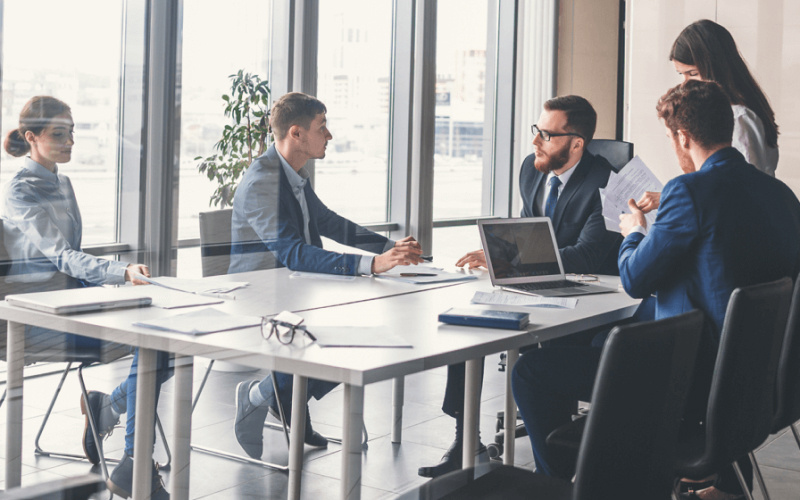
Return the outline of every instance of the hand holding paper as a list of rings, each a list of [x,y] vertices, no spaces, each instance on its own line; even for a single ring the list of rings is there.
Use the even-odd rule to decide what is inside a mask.
[[[644,211],[648,226],[655,222],[657,203],[651,208],[656,197],[651,195],[660,192],[663,187],[661,183],[637,155],[617,174],[612,172],[605,189],[600,189],[601,200],[607,229],[616,232],[620,232],[619,218],[620,214],[631,214],[631,209],[627,202],[631,199],[647,201],[649,210]]]

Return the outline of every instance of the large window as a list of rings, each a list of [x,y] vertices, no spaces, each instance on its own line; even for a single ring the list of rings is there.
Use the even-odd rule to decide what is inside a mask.
[[[228,76],[243,70],[247,73],[256,74],[263,80],[267,80],[267,64],[269,45],[269,0],[229,0],[222,9],[216,1],[183,1],[183,37],[182,42],[180,172],[178,235],[179,240],[199,238],[198,212],[219,209],[208,204],[217,185],[197,170],[199,162],[195,158],[199,156],[206,157],[216,153],[214,146],[221,138],[224,127],[232,122],[224,116],[225,103],[222,94],[230,94],[231,81]],[[178,271],[181,275],[196,274],[199,270],[199,250],[195,247],[179,252]]]
[[[315,190],[329,207],[341,215],[360,222],[383,222],[387,220],[388,157],[392,19],[392,2],[388,0],[322,0],[320,4],[319,25],[317,97],[326,104],[328,125],[334,139],[328,145],[326,158],[315,163]]]
[[[83,245],[117,242],[118,160],[120,102],[122,19],[123,0],[83,0],[78,7],[75,3],[58,0],[5,0],[2,4],[2,90],[2,137],[17,126],[22,106],[34,95],[51,95],[64,101],[71,107],[75,126],[75,142],[70,163],[59,166],[59,171],[69,176],[75,190],[83,221]],[[0,161],[0,182],[6,183],[21,165],[21,159],[12,158],[3,151]]]
[[[437,16],[436,65],[436,107],[434,175],[434,220],[491,215],[490,206],[482,201],[484,187],[491,187],[492,143],[492,114],[487,112],[493,105],[493,86],[487,87],[487,31],[489,6],[492,2],[485,0],[439,0]]]

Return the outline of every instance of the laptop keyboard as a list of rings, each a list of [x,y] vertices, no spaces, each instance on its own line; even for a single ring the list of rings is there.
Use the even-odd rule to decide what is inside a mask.
[[[511,287],[526,291],[534,291],[548,289],[560,288],[581,287],[586,286],[585,284],[569,280],[560,280],[554,281],[541,282],[524,284],[506,285]]]

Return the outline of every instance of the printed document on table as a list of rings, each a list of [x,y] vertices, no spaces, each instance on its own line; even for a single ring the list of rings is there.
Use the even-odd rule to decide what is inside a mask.
[[[510,292],[504,292],[498,291],[491,293],[476,291],[470,303],[477,304],[498,305],[521,306],[547,307],[573,309],[577,306],[578,299],[569,297],[557,298],[553,298],[532,296]]]
[[[646,191],[659,192],[663,189],[663,185],[659,180],[637,155],[618,173],[611,173],[606,188],[600,188],[601,201],[603,208],[603,215],[605,219],[606,227],[609,231],[619,232],[619,215],[629,213],[628,200],[633,199],[637,201],[643,196]],[[645,216],[649,227],[655,222],[657,211],[652,211]]]
[[[373,275],[377,278],[380,278],[409,283],[418,284],[426,284],[450,282],[463,281],[477,279],[477,275],[468,274],[464,271],[460,272],[448,272],[436,267],[423,265],[399,265],[386,272]]]
[[[382,331],[383,329],[379,327],[335,326],[315,326],[309,325],[308,330],[316,339],[316,343],[321,347],[377,347],[400,348],[411,348],[413,346],[400,336]]]
[[[314,279],[319,280],[344,281],[352,281],[356,279],[356,276],[348,275],[339,275],[322,273],[306,272],[295,271],[288,276],[291,278]]]
[[[262,319],[256,316],[232,315],[214,308],[206,308],[172,316],[132,323],[132,325],[166,331],[195,335],[260,326]]]
[[[187,279],[164,276],[156,278],[149,278],[139,275],[136,277],[151,284],[175,290],[191,293],[195,293],[200,294],[207,293],[226,294],[248,285],[248,282],[235,282],[218,279]]]
[[[135,287],[143,290],[141,291],[152,298],[152,306],[165,309],[172,309],[204,305],[218,304],[223,302],[222,299],[194,294],[151,285],[149,286]]]

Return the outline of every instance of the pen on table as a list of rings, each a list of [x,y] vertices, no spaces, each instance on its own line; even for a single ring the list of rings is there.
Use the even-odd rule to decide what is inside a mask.
[[[431,255],[421,255],[420,258],[425,261],[430,262],[433,260],[433,256]]]
[[[434,277],[438,275],[434,273],[400,273],[401,278],[402,277]]]

